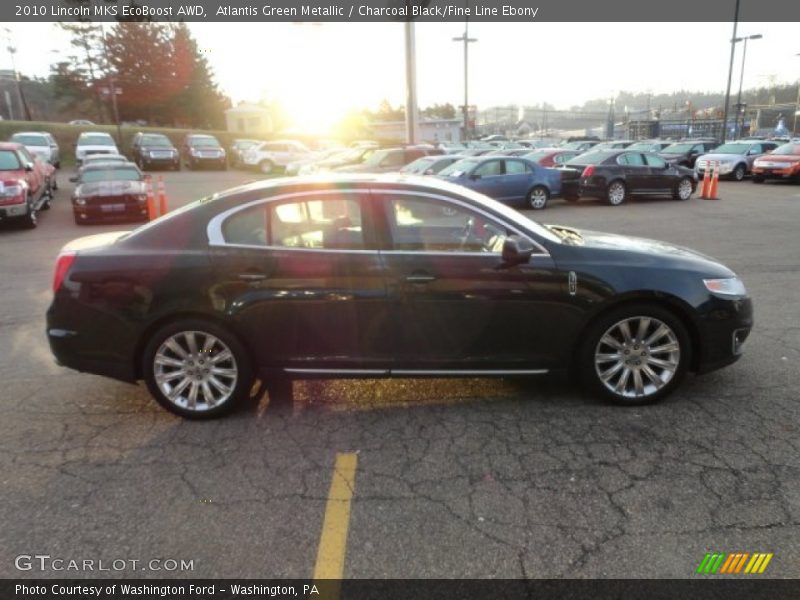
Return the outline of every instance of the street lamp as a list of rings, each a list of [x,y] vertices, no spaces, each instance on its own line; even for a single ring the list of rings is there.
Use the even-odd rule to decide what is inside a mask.
[[[733,44],[744,41],[740,78],[740,82],[736,106],[737,112],[737,116],[735,124],[735,137],[739,137],[741,135],[740,122],[739,118],[741,114],[741,125],[744,126],[744,111],[742,111],[741,97],[742,93],[743,79],[746,56],[747,46],[748,40],[755,40],[764,38],[762,34],[754,34],[754,35],[739,37],[735,37],[732,41]]]
[[[797,135],[797,127],[798,115],[800,115],[800,81],[798,81],[798,93],[796,103],[796,108],[794,116],[793,135]],[[795,56],[800,58],[800,53],[796,53]]]
[[[733,31],[731,43],[731,48],[729,68],[726,91],[724,99],[724,107],[722,128],[721,139],[721,143],[725,143],[727,135],[727,122],[729,105],[729,101],[735,50],[735,38],[736,38],[739,16],[740,0],[736,0],[735,5],[735,9],[733,25]]]
[[[469,115],[468,92],[468,51],[469,43],[478,42],[477,38],[470,38],[468,34],[468,21],[465,21],[465,28],[463,36],[452,38],[452,41],[463,42],[464,48],[464,104],[463,108],[464,130],[464,139],[468,139],[469,125]]]

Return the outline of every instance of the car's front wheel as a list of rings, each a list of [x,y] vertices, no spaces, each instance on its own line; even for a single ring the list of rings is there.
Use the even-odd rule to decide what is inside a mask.
[[[254,381],[248,353],[236,337],[217,324],[197,319],[185,319],[170,324],[162,328],[151,337],[143,354],[142,372],[150,393],[166,409],[183,417],[194,419],[207,419],[222,415],[233,409],[237,403],[247,397]]]
[[[621,405],[642,405],[660,400],[674,390],[684,376],[691,358],[690,340],[685,326],[672,312],[655,305],[638,304],[622,307],[601,317],[590,326],[579,353],[579,369],[581,379],[586,389],[591,393]]]
[[[737,165],[732,174],[732,178],[736,181],[741,181],[745,178],[746,172],[746,167],[742,164]]]
[[[550,196],[549,191],[545,186],[537,185],[530,190],[527,196],[527,203],[530,208],[537,210],[546,208]]]

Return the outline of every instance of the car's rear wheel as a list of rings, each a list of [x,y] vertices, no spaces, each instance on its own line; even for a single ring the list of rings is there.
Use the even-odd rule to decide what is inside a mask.
[[[537,210],[546,208],[550,196],[549,191],[545,186],[537,185],[530,190],[527,196],[527,203],[530,208]]]
[[[259,163],[259,169],[262,174],[269,174],[273,171],[274,167],[274,163],[270,160],[264,160]]]
[[[38,223],[38,218],[37,211],[30,200],[28,198],[27,203],[27,208],[26,213],[21,219],[21,223],[24,228],[29,229],[33,229],[37,227]]]
[[[693,192],[693,187],[691,179],[687,177],[683,177],[685,178],[680,179],[673,191],[673,197],[674,199],[683,201],[688,200],[691,196]]]
[[[684,376],[691,358],[691,349],[689,335],[681,320],[668,310],[655,305],[639,304],[622,307],[603,316],[590,326],[579,354],[579,368],[582,382],[589,392],[621,405],[639,405],[658,401],[674,390]]]
[[[617,180],[610,183],[606,191],[606,200],[609,205],[616,206],[621,205],[626,200],[627,192],[625,185],[622,181]]]
[[[142,368],[145,381],[151,394],[167,410],[184,417],[194,419],[205,419],[217,417],[232,410],[237,403],[248,396],[253,380],[249,356],[239,340],[222,327],[210,322],[196,319],[185,319],[170,324],[162,328],[151,337],[144,351]]]

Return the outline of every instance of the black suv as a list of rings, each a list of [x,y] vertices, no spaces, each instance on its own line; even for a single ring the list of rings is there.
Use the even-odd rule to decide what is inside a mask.
[[[709,152],[718,146],[718,142],[710,140],[685,140],[673,143],[657,153],[668,162],[689,168],[694,168],[695,162],[698,157]]]
[[[223,170],[227,170],[227,163],[226,152],[217,139],[213,136],[205,134],[190,134],[185,137],[182,146],[181,151],[184,161],[190,169],[206,166],[216,167]]]
[[[144,133],[138,132],[134,137],[131,145],[130,158],[142,170],[154,168],[169,168],[175,170],[180,170],[180,155],[168,137],[162,134]]]

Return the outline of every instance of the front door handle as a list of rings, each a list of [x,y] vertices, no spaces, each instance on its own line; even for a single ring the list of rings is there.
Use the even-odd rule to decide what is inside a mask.
[[[406,277],[406,282],[413,283],[428,283],[436,280],[437,278],[433,275],[425,273],[414,273]]]
[[[262,273],[250,271],[250,272],[239,273],[238,278],[241,280],[249,282],[254,282],[261,281],[266,279],[266,275]]]

